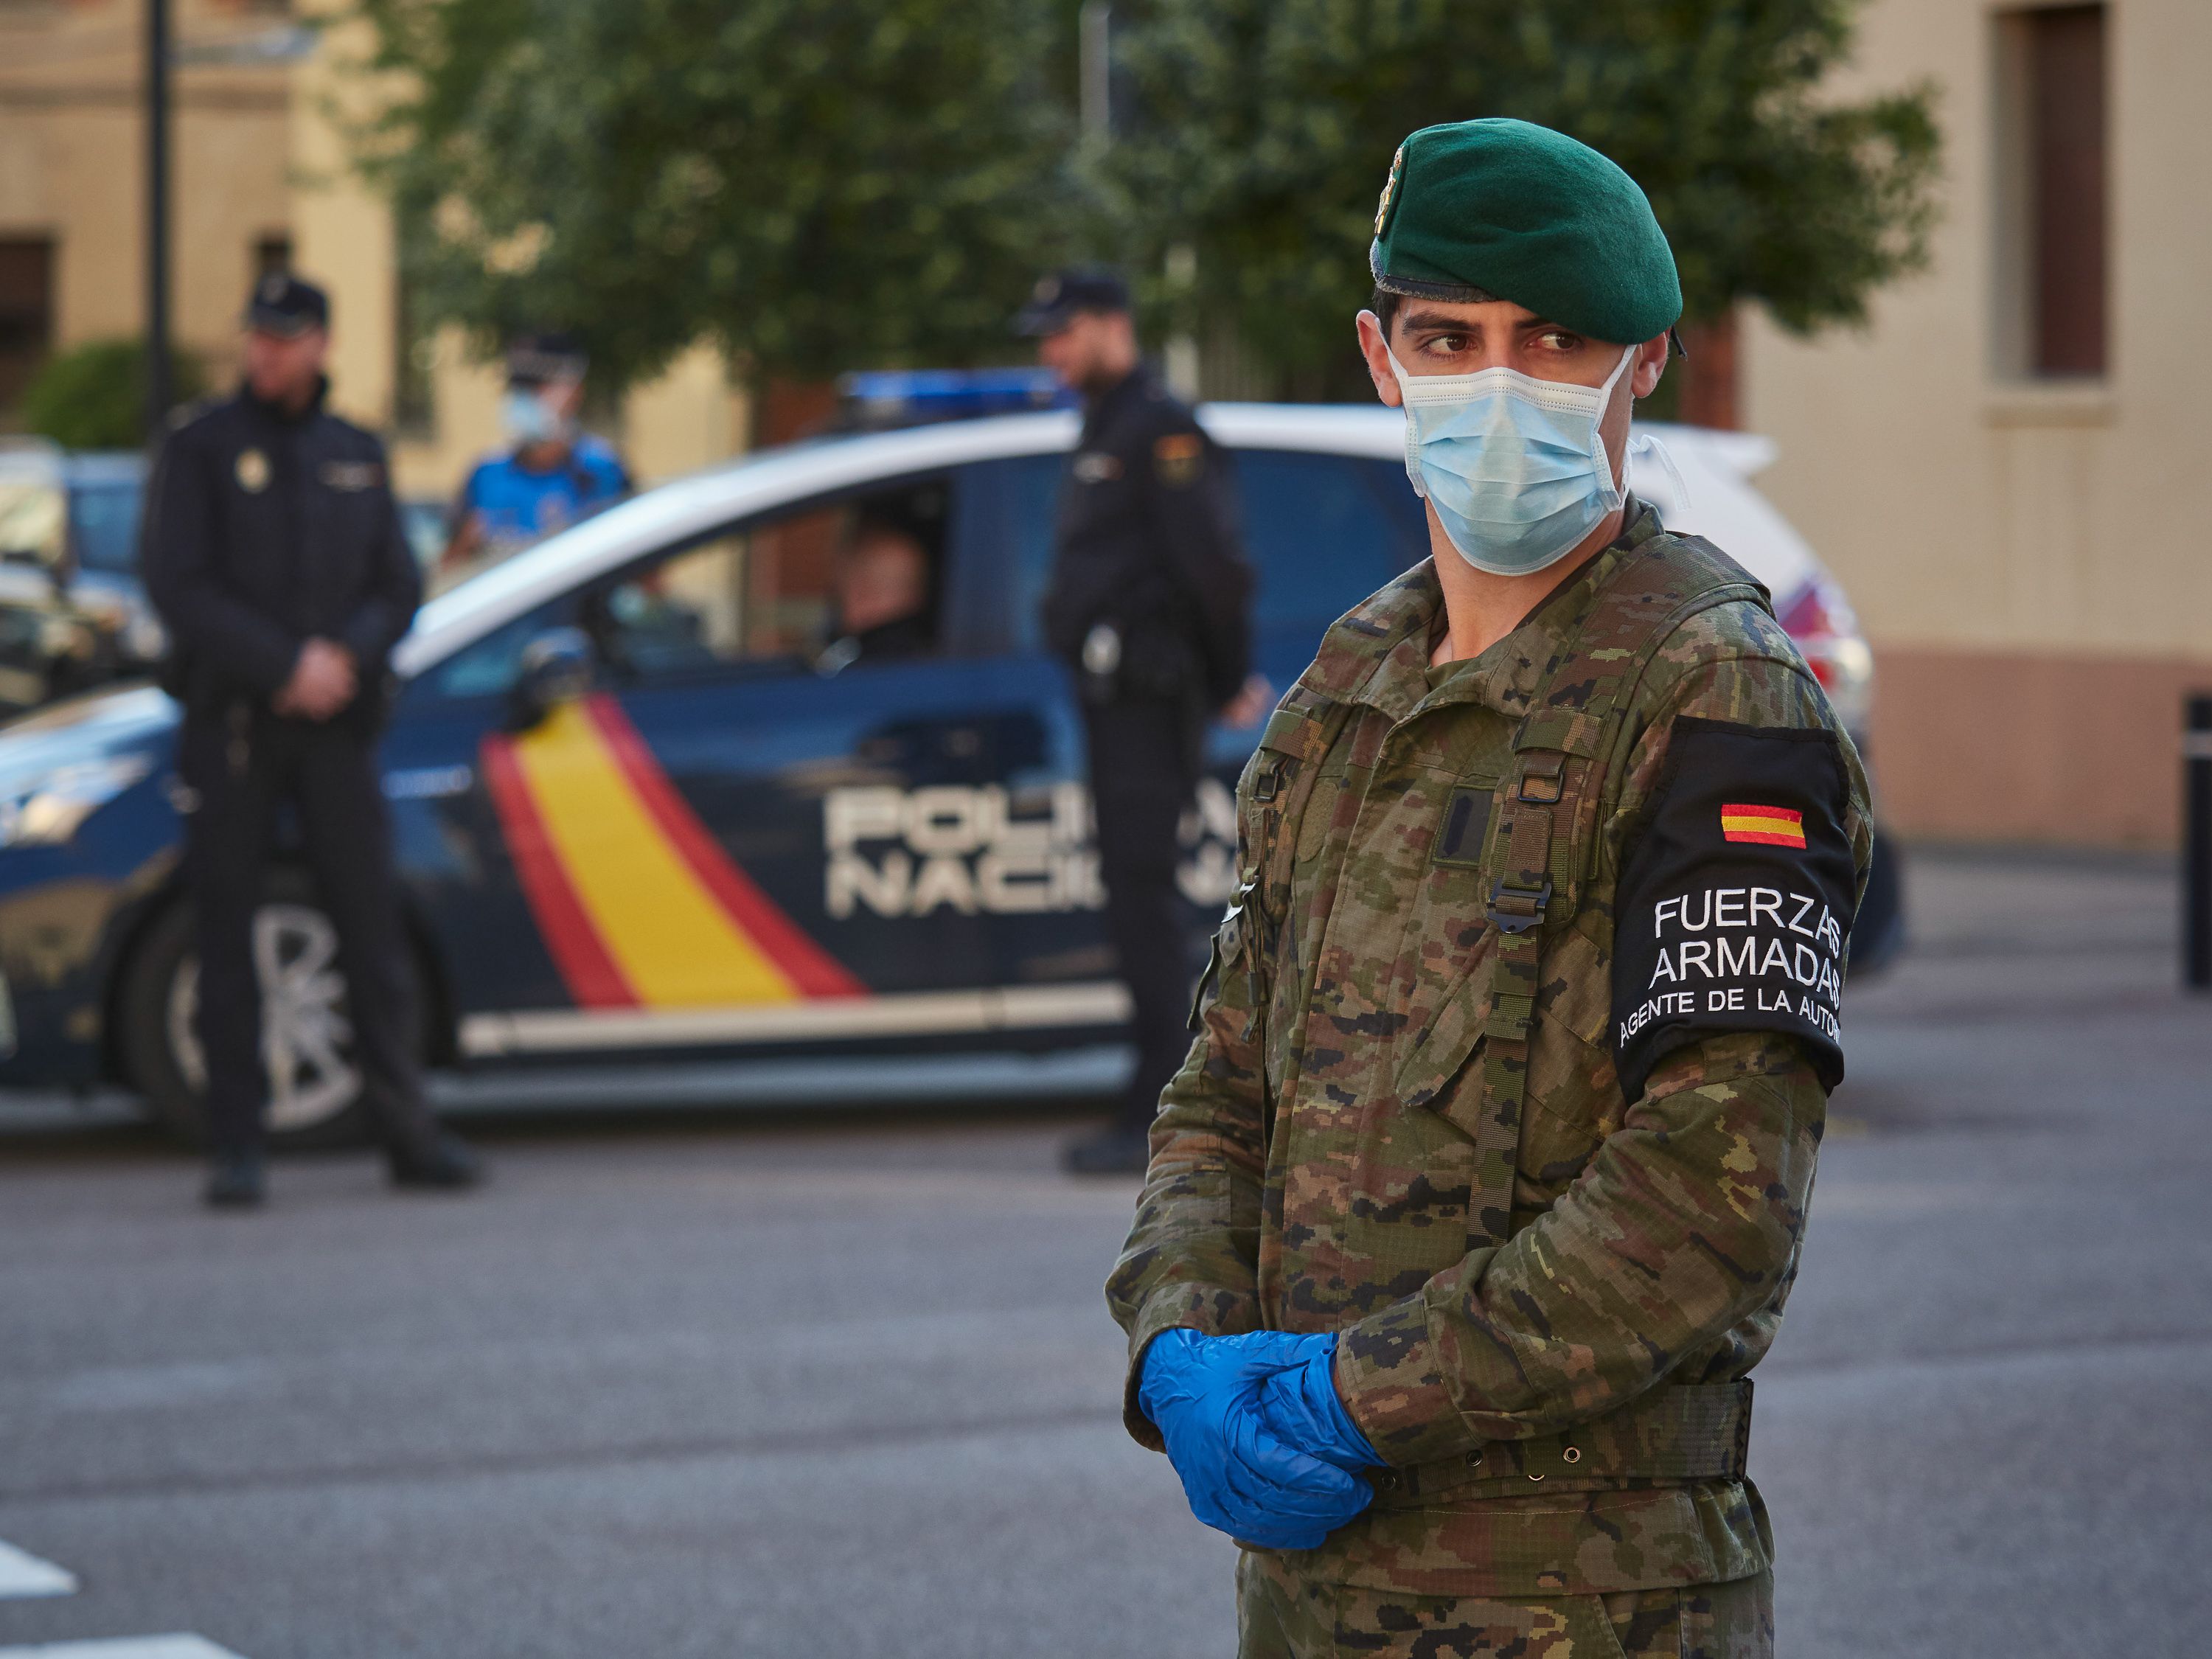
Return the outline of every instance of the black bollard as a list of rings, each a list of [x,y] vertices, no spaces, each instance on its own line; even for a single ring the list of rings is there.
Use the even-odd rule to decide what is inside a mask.
[[[2212,695],[2197,694],[2186,698],[2184,747],[2184,963],[2185,984],[2192,989],[2212,990]]]

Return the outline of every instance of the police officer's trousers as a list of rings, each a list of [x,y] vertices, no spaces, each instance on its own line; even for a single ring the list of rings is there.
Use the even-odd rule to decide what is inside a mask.
[[[318,724],[241,710],[233,718],[188,716],[179,738],[179,776],[198,798],[187,818],[186,876],[195,906],[199,965],[198,1029],[206,1067],[206,1108],[210,1147],[219,1155],[256,1150],[264,1138],[267,1085],[262,1055],[260,988],[255,960],[254,925],[281,806],[291,803],[318,900],[335,927],[356,1060],[363,1073],[365,1104],[390,1146],[414,1144],[428,1132],[417,1056],[411,981],[398,913],[387,817],[373,736],[344,723]]]
[[[1771,1572],[1729,1583],[1611,1594],[1524,1598],[1455,1597],[1319,1583],[1297,1573],[1279,1555],[1247,1551],[1240,1556],[1237,1577],[1240,1633],[1237,1659],[1471,1659],[1511,1655],[1522,1659],[1771,1659],[1774,1645]]]
[[[1190,1045],[1188,1015],[1193,984],[1176,880],[1180,853],[1178,826],[1195,787],[1188,710],[1177,701],[1133,699],[1085,707],[1091,771],[1108,927],[1133,1003],[1137,1063],[1120,1117],[1123,1127],[1149,1127],[1165,1085],[1180,1068]]]

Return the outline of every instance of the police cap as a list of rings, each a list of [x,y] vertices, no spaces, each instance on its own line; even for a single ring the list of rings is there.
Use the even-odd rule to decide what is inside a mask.
[[[244,317],[245,326],[255,331],[287,337],[298,336],[313,329],[328,329],[330,312],[329,299],[322,289],[286,272],[273,271],[260,278],[250,295]]]
[[[1119,276],[1101,267],[1076,267],[1046,275],[1038,281],[1028,302],[1015,319],[1015,331],[1024,337],[1039,337],[1058,332],[1081,313],[1127,313],[1131,307],[1128,288]]]
[[[1643,191],[1623,169],[1599,152],[1554,131],[1518,120],[1488,118],[1427,127],[1411,135],[1396,152],[1378,210],[1370,263],[1376,285],[1388,293],[1447,300],[1506,300],[1575,332],[1617,345],[1638,343],[1666,333],[1682,314],[1681,292],[1673,253]]]

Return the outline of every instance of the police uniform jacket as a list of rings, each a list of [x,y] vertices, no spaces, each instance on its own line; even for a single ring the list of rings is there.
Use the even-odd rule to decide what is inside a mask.
[[[1077,665],[1092,629],[1105,623],[1121,636],[1118,695],[1224,703],[1236,695],[1250,669],[1248,605],[1252,575],[1241,551],[1230,472],[1188,408],[1169,394],[1149,369],[1139,368],[1091,405],[1061,500],[1055,566],[1043,608],[1047,637],[1055,653]]]
[[[363,692],[343,719],[372,720],[380,714],[391,651],[408,628],[421,598],[421,576],[399,523],[382,443],[324,407],[325,386],[296,416],[241,392],[181,416],[165,440],[149,489],[142,551],[143,578],[172,638],[165,684],[196,714],[246,703],[262,706],[289,680],[301,647],[310,637],[331,638],[352,652]]]

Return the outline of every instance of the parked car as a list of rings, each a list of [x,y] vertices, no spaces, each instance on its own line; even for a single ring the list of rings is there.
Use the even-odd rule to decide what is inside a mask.
[[[1102,926],[1077,704],[1037,634],[1056,489],[1078,420],[1050,410],[828,438],[759,454],[647,492],[477,575],[427,604],[397,658],[404,682],[386,746],[386,777],[432,1059],[499,1067],[594,1058],[778,1056],[1051,1047],[1115,1033],[1128,1012]],[[78,697],[0,731],[0,972],[6,989],[0,1085],[134,1085],[163,1120],[187,1132],[197,1124],[196,968],[179,879],[173,704],[151,686]],[[1279,687],[1296,678],[1333,618],[1428,552],[1423,513],[1404,476],[1400,417],[1382,409],[1212,404],[1201,417],[1233,459],[1257,573],[1256,666]],[[279,868],[258,924],[276,1133],[298,1139],[349,1132],[359,1113],[332,932],[302,873]],[[1710,530],[1772,588],[1842,708],[1863,710],[1870,664],[1839,593],[1806,545],[1742,481],[1759,453],[1743,439],[1673,432],[1674,475],[1633,480],[1692,528]],[[836,540],[860,512],[913,527],[935,568],[930,653],[879,663],[825,653]],[[1218,729],[1185,827],[1182,882],[1195,941],[1233,887],[1234,781],[1256,733]]]
[[[112,680],[148,673],[161,655],[164,635],[135,576],[137,526],[144,473],[143,459],[132,453],[67,453],[35,438],[0,444],[0,712],[21,709]]]

